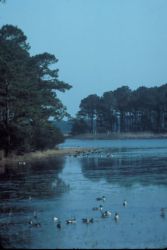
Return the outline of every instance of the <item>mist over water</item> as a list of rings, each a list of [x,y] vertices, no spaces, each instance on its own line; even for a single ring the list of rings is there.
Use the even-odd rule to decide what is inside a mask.
[[[68,140],[60,146],[65,148],[72,147],[84,147],[95,148],[87,154],[78,154],[71,156],[60,157],[26,166],[21,169],[13,169],[10,165],[0,170],[0,237],[2,246],[10,248],[95,248],[162,248],[167,247],[167,240],[166,236],[167,224],[167,209],[162,215],[161,208],[167,208],[167,139],[159,140],[115,140],[110,141],[98,140]],[[112,215],[107,218],[101,218],[101,211],[95,211],[91,209],[100,205],[103,205],[103,211],[111,211]],[[94,218],[94,223],[88,224],[83,223],[82,219],[87,217]],[[75,217],[77,221],[77,224],[66,224],[66,220]],[[54,217],[58,217],[61,222],[61,228],[57,227],[53,220]],[[120,217],[119,222],[114,220],[115,211],[119,213]],[[101,197],[106,195],[106,200],[97,201],[96,197]],[[123,207],[123,201],[126,199],[128,203],[127,207]]]

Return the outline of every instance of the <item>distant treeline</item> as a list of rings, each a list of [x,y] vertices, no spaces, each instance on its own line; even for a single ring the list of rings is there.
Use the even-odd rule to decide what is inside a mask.
[[[48,149],[63,141],[63,136],[59,129],[56,129],[54,125],[50,122],[50,117],[56,120],[60,120],[67,115],[66,108],[57,97],[57,91],[61,91],[63,92],[71,88],[70,85],[62,81],[58,80],[58,69],[53,68],[54,64],[58,61],[55,56],[46,52],[38,55],[31,56],[29,52],[30,47],[27,41],[27,38],[20,28],[10,25],[5,25],[0,30],[0,150],[4,150],[6,157],[10,151],[11,152],[15,151],[16,153],[21,152]]]
[[[100,97],[95,94],[90,95],[83,99],[82,99],[79,107],[80,109],[76,117],[73,121],[72,134],[89,133],[98,133],[125,132],[138,132],[149,131],[157,133],[167,132],[167,83],[159,87],[153,87],[149,88],[142,86],[137,89],[133,91],[127,86],[123,86],[113,91],[106,92]]]

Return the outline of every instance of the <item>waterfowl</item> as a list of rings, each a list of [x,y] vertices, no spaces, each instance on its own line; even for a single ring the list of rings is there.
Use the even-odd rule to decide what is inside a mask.
[[[96,199],[97,201],[101,201],[103,199],[101,197],[97,197]]]
[[[101,206],[100,204],[99,207],[93,207],[92,210],[96,211],[100,211],[99,210],[101,211],[103,208],[102,204]]]
[[[21,165],[26,165],[26,162],[24,161],[19,161],[18,164]]]
[[[100,197],[97,197],[96,200],[99,201],[103,200],[104,202],[106,199],[106,197],[104,196]]]
[[[119,219],[119,215],[116,211],[114,218],[117,222]]]
[[[128,201],[124,200],[123,205],[124,206],[126,207],[128,203],[126,202]]]
[[[66,223],[69,224],[75,224],[77,222],[75,218],[70,219],[66,220]]]
[[[161,208],[161,211],[160,216],[163,218],[165,218],[165,208]]]
[[[41,227],[41,223],[39,222],[37,222],[32,224],[34,225],[32,226],[37,227]]]
[[[57,228],[61,229],[61,222],[60,222],[58,223],[57,224]]]
[[[102,212],[102,217],[105,218],[103,217],[107,217],[111,216],[112,213],[109,211],[104,211],[106,212]]]
[[[102,196],[102,200],[105,201],[106,199],[106,197],[104,196]]]
[[[31,226],[36,227],[41,227],[41,223],[39,222],[34,222],[31,220],[30,219],[29,223]]]
[[[33,221],[31,219],[28,223],[31,225],[33,225]]]
[[[94,219],[92,218],[88,219],[90,218],[84,218],[82,219],[83,223],[89,224],[94,222]]]
[[[56,217],[54,217],[53,220],[54,222],[58,222],[58,218]]]

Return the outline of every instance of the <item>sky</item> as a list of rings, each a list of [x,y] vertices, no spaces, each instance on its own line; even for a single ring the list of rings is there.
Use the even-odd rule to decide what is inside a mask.
[[[19,27],[25,34],[31,47],[30,52],[31,55],[47,52],[54,54],[59,61],[54,67],[59,69],[59,78],[74,87],[58,96],[66,107],[68,111],[73,117],[78,111],[81,100],[91,94],[95,94],[102,96],[104,92],[116,89],[124,85],[128,85],[133,90],[143,85],[148,87],[157,86],[167,83],[167,0],[6,0],[6,4],[1,4],[0,9],[0,27],[6,24],[11,24]]]

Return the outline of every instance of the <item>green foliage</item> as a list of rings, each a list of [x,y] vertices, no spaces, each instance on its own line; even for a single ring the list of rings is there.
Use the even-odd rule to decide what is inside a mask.
[[[80,119],[85,117],[88,120],[87,127],[89,127],[89,132],[94,133],[96,133],[96,129],[94,125],[94,120],[96,120],[96,118],[98,111],[100,103],[100,97],[98,97],[95,93],[94,95],[90,95],[82,100],[81,99],[80,110],[78,113],[79,120]]]
[[[148,88],[143,86],[133,91],[127,86],[123,86],[113,91],[109,91],[104,93],[102,97],[96,97],[96,95],[91,95],[81,100],[80,109],[78,116],[73,125],[73,130],[77,126],[78,133],[82,133],[82,125],[84,128],[85,124],[90,127],[89,119],[87,118],[92,117],[92,124],[94,124],[94,131],[101,132],[121,132],[142,131],[167,132],[167,83],[159,87],[154,87]],[[82,116],[82,120],[80,119]]]
[[[73,119],[72,122],[72,128],[71,133],[72,135],[83,134],[89,132],[89,127],[87,123],[84,119]]]
[[[45,124],[39,124],[34,127],[32,139],[32,147],[34,150],[41,149],[41,150],[50,149],[55,147],[55,144],[58,144],[64,142],[64,138],[62,134],[59,129],[54,127],[50,122],[45,122]]]
[[[1,141],[0,148],[6,150],[6,155],[13,150],[19,150],[26,151],[31,150],[32,147],[36,149],[41,149],[54,147],[55,145],[63,140],[60,131],[51,126],[49,122],[49,118],[52,117],[56,120],[60,120],[67,115],[66,107],[62,103],[57,97],[57,91],[64,92],[72,87],[70,85],[58,79],[58,69],[53,69],[53,65],[59,60],[53,55],[45,52],[45,53],[33,56],[30,56],[29,51],[30,47],[27,42],[27,38],[22,31],[18,27],[10,25],[5,25],[0,30],[0,135],[2,139]]]

